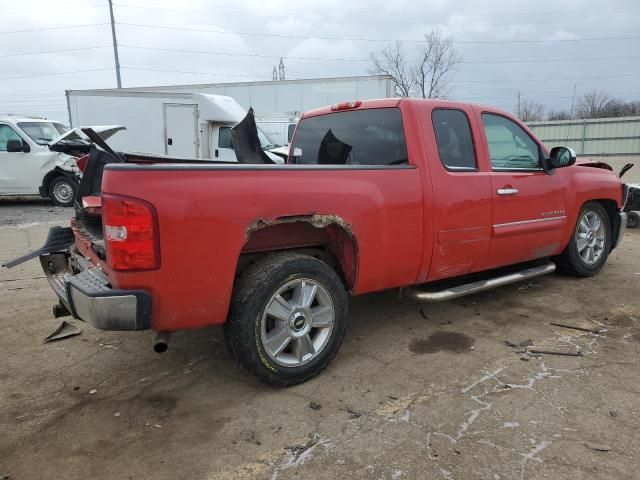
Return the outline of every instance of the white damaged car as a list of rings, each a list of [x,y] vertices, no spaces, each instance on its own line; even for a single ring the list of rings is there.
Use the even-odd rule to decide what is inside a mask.
[[[50,199],[56,204],[62,206],[72,206],[82,173],[77,165],[77,159],[88,152],[91,141],[79,128],[70,129],[62,124],[54,121],[30,118],[11,117],[0,117],[0,197],[11,196],[27,196],[38,195]],[[99,126],[91,128],[104,140],[125,127],[119,126]]]

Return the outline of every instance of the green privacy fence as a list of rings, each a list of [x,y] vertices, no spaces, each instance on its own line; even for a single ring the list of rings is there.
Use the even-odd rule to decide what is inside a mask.
[[[549,147],[562,145],[572,147],[579,155],[602,156],[611,156],[640,155],[640,117],[622,117],[618,118],[583,119],[555,121],[540,121],[527,123],[534,133]]]

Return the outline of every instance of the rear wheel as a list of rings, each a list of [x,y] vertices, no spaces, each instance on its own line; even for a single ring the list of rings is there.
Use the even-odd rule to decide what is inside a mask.
[[[49,195],[55,205],[66,207],[72,206],[78,189],[78,184],[71,179],[63,176],[60,176],[53,179],[49,187]]]
[[[225,325],[225,340],[232,355],[246,368],[265,382],[281,386],[288,386],[303,382],[321,372],[335,356],[343,340],[346,328],[347,296],[341,281],[335,271],[322,261],[305,255],[285,253],[277,253],[264,258],[249,267],[238,280],[233,297],[229,319]]]
[[[588,202],[581,209],[574,232],[566,248],[556,260],[560,271],[567,274],[585,277],[594,275],[600,271],[606,262],[611,248],[611,223],[608,215],[602,204],[595,202]]]
[[[627,223],[627,227],[630,228],[637,228],[640,224],[640,215],[636,212],[628,212]]]

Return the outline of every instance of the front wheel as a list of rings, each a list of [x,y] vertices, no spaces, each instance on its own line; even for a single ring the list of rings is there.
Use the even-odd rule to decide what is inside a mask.
[[[320,373],[334,358],[345,336],[347,307],[347,296],[342,283],[336,272],[325,263],[310,256],[288,253],[279,253],[265,257],[249,267],[238,279],[233,296],[229,318],[225,326],[225,338],[229,351],[244,367],[267,383],[284,386],[301,383]]]
[[[73,205],[78,188],[78,184],[71,179],[63,176],[59,176],[50,183],[49,191],[49,195],[54,204],[64,207],[69,207]]]
[[[592,276],[599,272],[603,267],[611,250],[612,234],[611,223],[607,212],[599,202],[588,202],[581,208],[576,226],[568,245],[556,260],[560,271],[569,275],[585,277]]]
[[[637,228],[640,224],[640,215],[636,212],[628,212],[627,223],[627,227],[630,228]]]

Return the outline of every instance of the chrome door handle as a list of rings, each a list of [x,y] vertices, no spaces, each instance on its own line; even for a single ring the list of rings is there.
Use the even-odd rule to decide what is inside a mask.
[[[519,193],[519,190],[514,188],[501,188],[497,190],[497,194],[500,195],[506,196],[507,195],[515,195]]]

